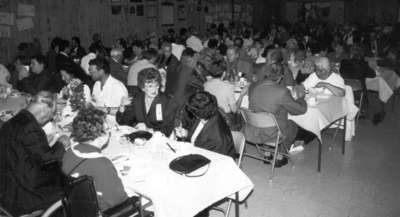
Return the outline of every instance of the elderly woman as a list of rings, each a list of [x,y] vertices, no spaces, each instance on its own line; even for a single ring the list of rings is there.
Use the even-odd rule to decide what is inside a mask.
[[[225,121],[219,112],[216,98],[208,92],[201,91],[191,95],[188,100],[182,112],[182,126],[175,128],[175,133],[178,138],[182,138],[192,143],[196,146],[202,148],[222,154],[235,157],[236,153],[233,144],[233,139],[229,128]]]
[[[138,79],[138,85],[141,90],[135,97],[134,102],[129,98],[123,98],[119,110],[116,115],[117,122],[122,125],[126,125],[135,126],[139,124],[143,126],[143,124],[148,128],[161,132],[169,136],[172,131],[174,126],[174,120],[178,105],[172,98],[160,92],[161,80],[160,74],[156,69],[148,68],[139,72]]]
[[[17,89],[23,92],[26,92],[32,94],[30,95],[34,95],[43,90],[53,90],[52,86],[53,81],[52,80],[51,75],[46,69],[47,64],[46,63],[46,58],[42,55],[39,55],[32,57],[30,66],[32,74],[24,76],[20,76],[17,85]]]
[[[78,177],[85,175],[91,176],[94,181],[96,191],[98,196],[99,206],[102,211],[112,207],[121,203],[127,199],[122,183],[111,161],[102,155],[101,151],[108,143],[110,135],[106,133],[105,117],[106,117],[105,113],[92,107],[89,107],[80,111],[73,121],[72,137],[78,144],[71,147],[64,155],[63,160],[62,170],[67,176]]]

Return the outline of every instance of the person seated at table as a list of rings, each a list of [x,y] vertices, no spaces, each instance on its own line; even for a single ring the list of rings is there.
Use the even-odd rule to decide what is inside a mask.
[[[283,58],[281,50],[277,49],[272,49],[268,51],[266,59],[267,62],[266,63],[267,65],[276,64],[280,64],[283,69],[283,74],[284,76],[280,83],[281,84],[285,86],[293,86],[295,84],[293,74],[286,64],[282,64],[283,62]],[[257,77],[257,80],[264,80],[262,79],[266,76],[263,74],[264,70],[258,70],[256,77]]]
[[[65,175],[76,178],[85,175],[91,176],[93,179],[98,198],[100,209],[103,211],[121,203],[128,198],[121,181],[115,168],[110,160],[101,154],[101,150],[108,144],[111,135],[107,133],[105,127],[105,122],[106,114],[102,111],[90,106],[81,110],[75,118],[72,125],[72,132],[71,136],[77,144],[68,149],[63,158],[62,163],[62,170]]]
[[[199,69],[198,64],[199,60],[199,56],[192,48],[186,48],[182,53],[181,62],[173,76],[167,74],[166,86],[165,93],[169,95],[173,95],[176,100],[180,106],[184,104],[189,96],[194,93],[198,91],[203,90],[203,85],[206,80],[204,76]]]
[[[37,210],[45,209],[62,197],[63,193],[61,182],[62,174],[58,172],[57,168],[51,167],[49,162],[54,162],[54,165],[61,161],[62,157],[65,152],[65,148],[69,146],[69,139],[65,136],[59,138],[57,143],[50,147],[45,133],[42,127],[52,119],[55,107],[52,94],[47,92],[41,92],[39,96],[36,96],[36,100],[5,123],[0,130],[0,172],[1,176],[0,189],[0,204],[15,216],[19,216]]]
[[[76,85],[78,83],[82,83],[82,82],[78,77],[79,75],[76,70],[76,67],[69,64],[65,65],[63,65],[59,67],[60,72],[62,80],[67,84],[60,92],[59,95],[60,96],[64,98],[70,98],[70,97],[73,93],[72,86]],[[85,99],[86,103],[91,101],[91,92],[89,86],[85,84],[83,84],[83,95]]]
[[[156,68],[155,64],[158,56],[158,51],[154,49],[150,49],[143,52],[143,59],[137,61],[130,66],[127,78],[127,86],[129,90],[129,92],[131,96],[135,96],[137,94],[136,93],[140,92],[140,88],[138,86],[138,73],[142,70],[148,68],[152,68],[156,69]]]
[[[109,61],[110,65],[110,71],[112,76],[123,83],[124,84],[126,84],[127,78],[127,73],[124,69],[122,65],[123,59],[123,51],[125,51],[121,48],[113,48],[110,52],[110,57]]]
[[[50,91],[54,88],[52,86],[52,78],[51,74],[47,71],[46,66],[46,58],[42,55],[38,55],[33,57],[32,57],[30,66],[32,74],[28,73],[25,73],[24,76],[19,76],[19,80],[17,84],[17,89],[20,91],[28,93],[32,95],[34,95],[43,90]]]
[[[123,97],[128,97],[128,92],[124,84],[110,75],[110,67],[108,62],[105,58],[101,57],[97,57],[89,62],[89,71],[91,75],[93,80],[96,81],[93,88],[92,93],[92,101],[96,107],[101,107],[106,109],[109,114],[111,112],[110,108],[116,108],[120,106],[121,101]]]
[[[226,61],[227,67],[227,72],[226,79],[228,80],[232,80],[239,75],[239,72],[242,73],[242,76],[249,80],[252,80],[253,76],[253,67],[252,63],[247,61],[244,59],[240,57],[240,52],[238,47],[236,47],[232,46],[227,49]]]
[[[362,48],[357,46],[352,46],[350,52],[350,59],[341,61],[340,72],[341,76],[345,79],[354,79],[359,80],[362,85],[362,87],[366,92],[366,78],[372,78],[376,76],[376,73],[370,68],[368,64],[364,59]]]
[[[300,92],[312,89],[313,88],[322,88],[322,93],[324,94],[337,96],[344,97],[345,95],[345,87],[344,80],[339,74],[335,73],[331,69],[329,59],[325,57],[318,57],[315,61],[315,72],[310,75],[303,83],[294,87],[296,92]]]
[[[139,72],[138,79],[138,85],[141,90],[133,100],[130,98],[123,98],[120,105],[119,110],[116,115],[117,122],[121,125],[126,125],[135,126],[138,124],[145,124],[147,128],[150,128],[157,131],[160,131],[169,137],[174,127],[174,120],[178,105],[174,99],[160,92],[161,82],[161,75],[156,69],[148,68]]]
[[[175,128],[175,132],[177,137],[193,143],[197,147],[203,148],[212,151],[229,156],[234,157],[237,155],[233,143],[233,139],[229,127],[220,113],[219,114],[217,101],[215,97],[209,93],[204,91],[200,91],[191,95],[188,99],[183,109],[180,119],[182,125]]]
[[[211,79],[204,83],[204,90],[210,93],[216,97],[219,109],[222,110],[221,114],[223,115],[228,125],[232,129],[239,127],[240,123],[236,123],[238,119],[236,117],[238,109],[242,102],[243,98],[247,93],[245,88],[241,90],[238,99],[235,98],[235,86],[224,79],[226,72],[226,67],[223,62],[219,61],[211,63],[207,70],[209,75],[211,76]]]
[[[336,42],[334,46],[334,51],[327,54],[327,56],[330,61],[330,62],[339,63],[343,60],[345,60],[349,59],[349,56],[347,52],[346,54],[345,45],[341,42]]]
[[[282,143],[286,148],[282,148],[280,152],[285,153],[294,142],[298,131],[298,127],[292,120],[288,120],[288,114],[295,115],[299,115],[304,114],[307,110],[307,105],[304,99],[304,92],[299,94],[297,99],[293,98],[289,89],[279,84],[280,80],[283,79],[283,69],[280,64],[274,64],[270,65],[265,65],[262,69],[265,76],[264,79],[261,83],[254,84],[255,87],[249,87],[249,109],[254,112],[266,112],[274,114],[280,129],[283,136]],[[254,143],[261,144],[268,142],[275,141],[277,134],[276,128],[258,128],[248,124],[246,124],[244,128],[244,134],[246,135],[246,139]],[[279,154],[275,166],[280,167],[288,163],[288,159]],[[272,160],[272,155],[267,156],[267,158]]]

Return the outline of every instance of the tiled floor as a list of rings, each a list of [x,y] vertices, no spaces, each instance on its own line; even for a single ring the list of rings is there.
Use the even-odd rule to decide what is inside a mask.
[[[317,153],[317,143],[308,144],[302,153],[293,156],[295,165],[277,169],[272,183],[269,183],[270,165],[265,165],[258,161],[246,158],[243,163],[243,170],[255,184],[254,193],[248,198],[248,209],[242,204],[240,209],[242,217],[396,217],[400,216],[400,102],[397,106],[397,112],[392,112],[391,106],[384,122],[377,126],[373,126],[370,120],[361,120],[356,131],[356,136],[351,143],[347,145],[346,153],[342,156],[339,139],[334,145],[325,144],[323,148],[322,163],[322,170],[319,174],[316,167]],[[210,216],[215,217],[222,216],[221,214],[213,211]],[[329,142],[331,138],[330,134],[323,137]],[[234,216],[234,208],[230,216]]]

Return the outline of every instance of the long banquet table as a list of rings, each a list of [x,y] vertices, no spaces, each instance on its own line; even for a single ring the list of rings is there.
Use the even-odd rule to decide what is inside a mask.
[[[194,215],[215,203],[225,198],[232,197],[238,192],[240,202],[250,194],[254,186],[250,179],[241,171],[232,158],[200,148],[195,147],[189,143],[175,142],[157,133],[143,146],[133,145],[120,136],[133,131],[127,127],[121,126],[113,130],[109,146],[103,150],[104,155],[113,161],[118,171],[128,195],[140,194],[151,199],[154,207],[154,212],[157,217],[189,217]],[[179,156],[195,153],[203,155],[210,159],[211,163],[207,171],[203,176],[197,177],[187,177],[176,173],[169,169],[169,162]],[[170,144],[176,151],[176,153],[169,148],[166,143]]]

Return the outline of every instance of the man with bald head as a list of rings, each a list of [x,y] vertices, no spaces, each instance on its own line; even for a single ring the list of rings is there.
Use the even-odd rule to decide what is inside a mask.
[[[113,48],[110,52],[110,59],[109,63],[110,67],[110,74],[115,78],[120,81],[124,84],[126,85],[127,79],[127,72],[123,69],[122,65],[123,57],[123,49],[119,48]]]
[[[315,60],[315,72],[313,73],[299,86],[297,88],[308,90],[312,88],[322,88],[324,94],[337,96],[341,96],[341,97],[345,96],[345,87],[344,80],[339,74],[335,73],[331,70],[329,59],[325,57],[320,57]]]
[[[30,213],[35,210],[47,208],[61,197],[62,189],[60,185],[61,174],[57,170],[53,170],[47,167],[48,162],[61,162],[65,149],[62,143],[56,143],[54,146],[50,147],[45,133],[42,127],[53,118],[54,110],[54,102],[52,99],[52,95],[42,91],[29,106],[21,111],[3,125],[0,131],[0,203],[15,216]]]

